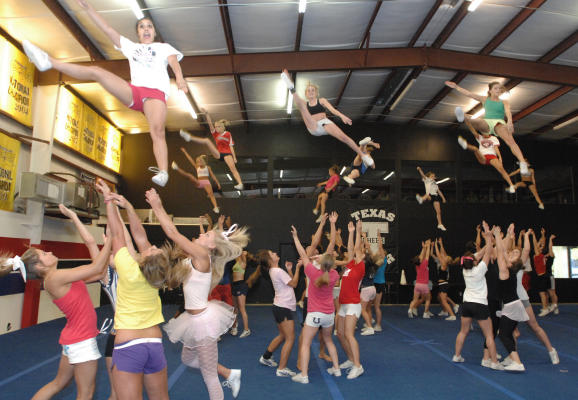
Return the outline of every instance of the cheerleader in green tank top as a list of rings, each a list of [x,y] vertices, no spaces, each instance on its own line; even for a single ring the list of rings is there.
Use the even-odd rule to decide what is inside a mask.
[[[455,112],[458,121],[462,122],[466,119],[471,123],[474,128],[480,132],[484,133],[488,132],[493,135],[500,137],[509,147],[512,153],[518,160],[520,167],[521,175],[529,175],[528,164],[521,150],[513,138],[514,128],[510,105],[508,100],[501,100],[500,97],[506,90],[499,82],[489,82],[488,96],[481,96],[459,86],[455,82],[447,81],[444,83],[449,87],[456,90],[465,95],[478,101],[484,106],[485,114],[483,119],[478,118],[474,119],[470,116],[464,114],[462,107],[456,107]]]

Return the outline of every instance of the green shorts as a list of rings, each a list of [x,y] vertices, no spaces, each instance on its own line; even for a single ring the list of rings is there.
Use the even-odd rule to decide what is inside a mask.
[[[503,124],[505,126],[507,125],[504,119],[485,119],[484,117],[484,122],[485,120],[489,127],[489,133],[495,136],[500,136],[495,133],[495,126],[499,124]]]

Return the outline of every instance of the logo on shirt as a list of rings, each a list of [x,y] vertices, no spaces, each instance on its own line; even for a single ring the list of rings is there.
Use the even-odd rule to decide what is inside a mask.
[[[147,67],[151,67],[153,63],[156,56],[156,51],[150,46],[137,46],[134,51],[132,57],[134,61],[144,65]]]
[[[396,215],[383,209],[375,208],[368,208],[352,212],[350,215],[353,220],[362,220],[363,231],[367,234],[368,241],[370,244],[372,251],[377,252],[379,240],[386,247],[387,244],[386,237],[390,235],[390,224],[394,222],[396,218]],[[394,263],[395,257],[389,251],[387,257],[388,264]],[[382,236],[378,237],[378,229],[380,232]]]

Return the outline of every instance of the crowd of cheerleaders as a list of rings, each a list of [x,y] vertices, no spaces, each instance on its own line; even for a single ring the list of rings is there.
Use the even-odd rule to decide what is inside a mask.
[[[162,188],[169,180],[169,157],[165,136],[165,126],[167,111],[166,101],[170,90],[170,82],[167,65],[173,70],[178,89],[187,92],[188,88],[179,64],[183,54],[167,43],[155,42],[156,31],[152,21],[145,17],[137,22],[136,29],[139,43],[132,42],[112,28],[86,0],[77,0],[79,5],[128,60],[131,73],[131,83],[99,67],[61,62],[26,40],[22,43],[26,54],[41,72],[52,68],[76,79],[96,81],[107,91],[131,109],[144,113],[148,122],[157,166],[148,169],[156,173],[151,180]],[[456,83],[448,81],[446,85],[482,103],[485,110],[485,117],[476,119],[469,116],[459,107],[455,110],[458,121],[466,123],[478,143],[478,147],[469,144],[460,136],[457,142],[465,149],[472,151],[481,164],[494,166],[508,184],[507,191],[512,194],[520,187],[528,186],[540,208],[544,207],[537,192],[533,172],[513,137],[514,127],[509,101],[499,99],[506,90],[499,82],[491,82],[486,96],[479,95],[460,87]],[[357,144],[336,124],[327,117],[329,113],[337,117],[345,124],[352,125],[352,120],[332,106],[327,99],[319,96],[319,88],[309,82],[305,89],[305,99],[298,95],[287,70],[283,70],[281,78],[291,92],[308,131],[314,136],[331,135],[348,146],[356,153],[351,172],[344,180],[350,185],[369,168],[376,168],[370,152],[379,147],[367,137]],[[221,119],[213,124],[209,114],[204,110],[200,110],[205,114],[213,139],[196,137],[183,130],[180,135],[186,140],[205,145],[214,158],[225,162],[236,182],[235,189],[244,190],[244,184],[236,167],[237,159],[234,148],[234,142],[230,132],[226,130],[227,121]],[[207,163],[206,157],[200,156],[194,160],[182,149],[196,172],[196,176],[183,170],[173,161],[172,168],[190,180],[200,189],[205,190],[215,213],[219,212],[210,181],[211,177],[219,190],[220,185]],[[520,170],[508,175],[503,167],[498,137],[506,143],[519,162]],[[433,186],[426,183],[426,197],[430,197],[436,209],[439,229],[444,230],[435,191],[428,194],[427,189]],[[523,180],[514,185],[509,177],[519,172]],[[315,209],[324,208],[324,200],[320,199]],[[325,197],[332,192],[326,187],[320,197]]]
[[[307,385],[311,342],[319,334],[320,357],[329,362],[328,374],[338,377],[346,370],[348,379],[355,379],[364,373],[355,329],[361,316],[364,320],[363,337],[381,331],[382,312],[380,306],[386,283],[387,254],[380,241],[373,251],[360,221],[348,223],[346,243],[337,227],[338,213],[323,214],[307,249],[302,246],[296,227],[290,229],[299,257],[294,269],[289,260],[280,268],[280,257],[272,250],[260,250],[252,256],[243,250],[249,242],[247,231],[221,216],[217,226],[201,232],[197,239],[188,239],[177,230],[154,188],[146,192],[146,198],[171,244],[158,248],[150,243],[133,207],[123,196],[112,192],[100,179],[96,185],[105,198],[108,216],[106,235],[101,249],[73,210],[60,205],[61,212],[73,222],[89,251],[92,260],[90,264],[70,269],[58,269],[58,258],[49,252],[30,247],[22,256],[0,258],[0,277],[14,270],[20,272],[24,279],[40,279],[56,305],[67,317],[59,341],[63,350],[56,378],[37,391],[34,400],[51,398],[75,379],[79,398],[90,399],[94,393],[97,361],[101,356],[96,340],[98,334],[96,314],[84,282],[100,281],[114,308],[114,329],[109,333],[105,353],[112,398],[141,398],[144,386],[149,398],[168,398],[167,367],[162,344],[160,288],[173,289],[183,287],[184,303],[181,310],[162,327],[171,342],[182,342],[182,363],[200,370],[211,400],[222,399],[224,395],[219,379],[220,374],[236,398],[241,386],[241,370],[228,368],[218,363],[217,341],[225,333],[237,334],[237,315],[241,316],[244,328],[241,339],[251,334],[245,303],[247,293],[261,275],[269,277],[275,292],[272,309],[279,334],[268,344],[258,363],[276,368],[276,375]],[[518,323],[525,321],[544,345],[553,364],[559,364],[559,358],[546,333],[538,324],[526,293],[528,273],[534,269],[532,284],[540,294],[542,306],[539,316],[559,313],[552,271],[554,234],[547,240],[544,228],[539,239],[532,229],[520,231],[517,241],[513,223],[504,233],[496,225],[491,230],[485,221],[478,226],[475,241],[469,242],[462,256],[454,258],[448,255],[441,239],[421,242],[421,253],[412,259],[416,272],[413,297],[407,315],[414,318],[421,303],[425,303],[423,318],[430,319],[431,280],[435,280],[442,311],[438,315],[455,322],[458,309],[461,314],[461,327],[456,338],[454,363],[464,362],[461,352],[473,321],[477,321],[485,337],[481,365],[488,368],[520,372],[525,370],[517,350]],[[456,305],[448,295],[450,268],[460,268],[465,282],[462,306]],[[297,374],[287,366],[295,338],[295,313],[297,304],[302,305],[303,321],[298,343]],[[294,293],[302,268],[306,277],[306,288],[299,303]],[[496,350],[496,336],[503,343],[507,356],[500,364]],[[332,337],[335,333],[347,359],[340,363]],[[118,208],[124,208],[128,214],[130,233],[122,222]],[[327,220],[330,226],[325,250],[321,245]],[[248,278],[244,277],[249,262],[257,268]],[[279,362],[272,354],[281,346]]]

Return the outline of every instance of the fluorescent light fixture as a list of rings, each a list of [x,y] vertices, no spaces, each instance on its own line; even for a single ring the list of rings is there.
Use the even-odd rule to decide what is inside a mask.
[[[180,102],[182,107],[186,109],[189,112],[193,119],[197,119],[197,115],[186,93],[180,90],[179,89]]]
[[[391,172],[386,176],[382,179],[385,181],[394,175],[394,171]]]
[[[398,97],[390,108],[390,111],[393,111],[401,100],[402,100],[405,95],[409,90],[411,88],[415,81],[415,79],[412,79],[402,92],[399,97]]]
[[[371,189],[366,188],[368,189],[364,189],[362,192],[362,194],[363,194],[369,191]]]
[[[232,176],[231,178],[230,174],[227,173],[226,175],[229,180],[232,181],[233,181]]]
[[[299,0],[299,13],[305,13],[307,4],[307,0]]]
[[[557,130],[574,123],[578,121],[578,116],[575,117],[570,119],[557,125],[553,127],[553,130]]]
[[[129,0],[130,7],[135,16],[136,16],[137,20],[144,18],[144,14],[140,8],[140,7],[137,1],[135,0]]]
[[[282,168],[280,171],[280,178],[283,178],[283,174],[284,170]]]
[[[485,109],[483,108],[481,109],[472,116],[471,119],[476,119],[482,115],[486,114],[485,113]]]
[[[472,12],[475,11],[482,2],[484,0],[470,0],[471,2],[471,3],[468,7],[468,11]]]
[[[289,91],[288,90],[287,105],[287,109],[286,107],[287,114],[291,115],[292,111],[293,97],[291,92]]]
[[[340,175],[342,175],[346,169],[346,166],[343,166],[340,172]]]
[[[447,177],[442,179],[441,180],[436,182],[436,184],[440,184],[450,180],[450,179],[451,178]]]

